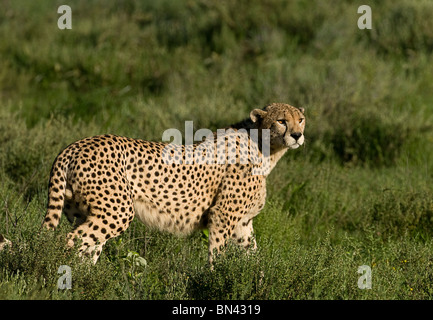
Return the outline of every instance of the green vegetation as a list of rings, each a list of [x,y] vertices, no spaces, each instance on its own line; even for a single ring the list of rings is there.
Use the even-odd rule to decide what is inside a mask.
[[[72,30],[59,30],[57,8],[66,1],[33,1],[15,0],[3,2],[0,12],[0,232],[14,243],[14,250],[0,252],[0,299],[432,299],[433,293],[433,3],[429,1],[372,1],[373,30],[358,30],[358,2],[260,0],[236,1],[169,1],[72,1]],[[122,236],[107,243],[97,265],[89,266],[65,248],[63,240],[70,227],[64,219],[56,232],[41,232],[40,226],[45,213],[49,170],[56,155],[71,142],[86,136],[108,133],[159,141],[167,128],[184,129],[184,120],[194,120],[194,129],[205,128],[216,129],[238,121],[247,116],[250,110],[272,102],[284,102],[307,109],[306,147],[287,153],[268,178],[268,202],[254,222],[259,250],[250,256],[232,245],[216,262],[214,271],[209,270],[205,235],[198,232],[183,238],[147,229],[136,220]],[[62,264],[72,267],[72,290],[57,290],[58,269]],[[362,265],[370,266],[372,271],[372,289],[359,290],[357,269]]]

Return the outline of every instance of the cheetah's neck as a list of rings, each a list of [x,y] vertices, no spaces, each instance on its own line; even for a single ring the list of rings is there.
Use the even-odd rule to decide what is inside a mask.
[[[253,129],[257,129],[257,125],[249,118],[247,118],[243,120],[234,124],[231,125],[227,128],[240,129],[248,129],[246,130]]]
[[[287,148],[283,148],[275,151],[271,151],[270,160],[270,168],[269,172],[271,172],[280,159],[286,152],[289,149]]]
[[[271,146],[270,155],[270,167],[269,174],[275,166],[283,155],[285,154],[288,149],[288,148],[273,149]],[[227,128],[240,129],[248,129],[246,130],[254,129],[258,129],[258,128],[257,124],[253,122],[250,118],[247,118],[230,126]],[[259,149],[262,145],[260,136],[260,132],[259,135],[259,144],[258,142]]]

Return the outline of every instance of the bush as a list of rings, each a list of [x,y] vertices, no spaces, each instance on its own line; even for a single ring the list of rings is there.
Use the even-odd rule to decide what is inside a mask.
[[[392,122],[386,122],[379,117],[373,114],[356,116],[336,126],[336,129],[330,134],[329,143],[332,147],[336,155],[343,164],[360,165],[366,165],[372,167],[389,166],[394,165],[399,158],[402,146],[406,143],[409,138],[410,134],[404,123]]]

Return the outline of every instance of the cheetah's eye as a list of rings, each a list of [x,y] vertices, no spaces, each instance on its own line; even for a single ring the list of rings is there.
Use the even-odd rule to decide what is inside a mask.
[[[278,123],[282,125],[285,125],[285,120],[277,120]]]
[[[304,118],[300,118],[299,121],[300,125],[304,120]]]

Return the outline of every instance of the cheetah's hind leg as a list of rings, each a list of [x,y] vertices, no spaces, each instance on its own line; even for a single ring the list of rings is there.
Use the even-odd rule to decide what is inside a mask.
[[[114,203],[120,204],[118,206],[114,206],[107,202],[104,207],[94,206],[90,205],[88,209],[88,214],[86,220],[77,226],[73,231],[68,234],[68,246],[73,247],[76,243],[77,238],[80,242],[80,246],[78,250],[80,256],[89,256],[95,265],[102,251],[103,245],[110,239],[118,236],[124,232],[128,227],[134,216],[133,202],[126,189],[123,193],[119,190],[113,198]]]

